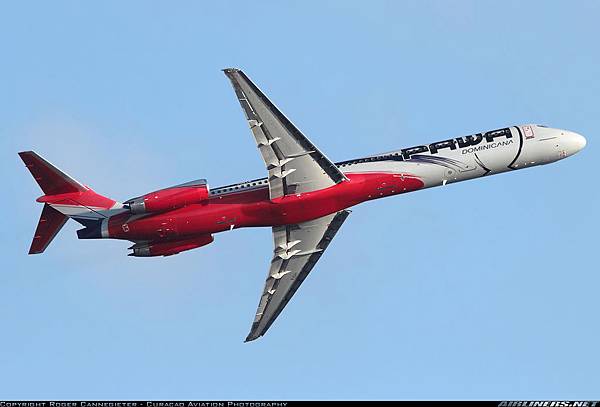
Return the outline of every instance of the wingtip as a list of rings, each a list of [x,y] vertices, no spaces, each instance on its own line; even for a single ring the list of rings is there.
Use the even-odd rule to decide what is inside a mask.
[[[28,162],[32,159],[38,158],[42,158],[34,151],[28,150],[26,151],[21,151],[17,153],[20,158],[26,166],[28,166]]]
[[[32,255],[41,254],[45,251],[45,247],[40,249],[41,248],[36,248],[34,244],[36,242],[36,238],[34,235],[34,238],[28,252],[28,255]],[[39,236],[37,238],[39,241]]]
[[[17,153],[22,159],[27,156],[29,156],[33,154],[35,154],[35,152],[30,150],[26,150],[28,151],[21,151]]]
[[[232,67],[228,68],[225,68],[221,70],[226,73],[226,74],[240,72],[241,70],[237,68],[233,68]]]

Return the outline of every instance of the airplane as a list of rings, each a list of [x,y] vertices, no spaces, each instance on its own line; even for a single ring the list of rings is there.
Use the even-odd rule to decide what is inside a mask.
[[[513,126],[334,163],[309,140],[240,69],[229,68],[222,70],[231,82],[268,173],[267,177],[209,189],[206,179],[201,179],[154,191],[121,203],[101,195],[66,174],[33,151],[19,152],[21,158],[45,194],[36,200],[44,204],[29,252],[34,255],[44,251],[68,219],[74,219],[84,227],[76,232],[79,239],[119,239],[132,241],[130,257],[168,256],[211,244],[216,233],[247,227],[271,227],[274,250],[260,301],[246,343],[264,335],[311,271],[349,215],[349,208],[366,201],[554,162],[575,154],[585,147],[586,139],[575,132],[531,124]]]

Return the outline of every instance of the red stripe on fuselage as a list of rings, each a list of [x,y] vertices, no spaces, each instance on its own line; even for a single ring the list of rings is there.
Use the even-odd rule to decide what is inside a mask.
[[[324,216],[350,207],[365,201],[416,190],[422,188],[425,184],[418,178],[408,174],[384,173],[347,173],[348,180],[325,189],[311,192],[286,196],[270,200],[268,187],[213,196],[203,203],[190,205],[171,211],[142,217],[123,214],[112,217],[109,222],[109,237],[113,238],[133,240],[149,240],[172,239],[201,234],[210,234],[241,227],[274,226],[299,223]]]

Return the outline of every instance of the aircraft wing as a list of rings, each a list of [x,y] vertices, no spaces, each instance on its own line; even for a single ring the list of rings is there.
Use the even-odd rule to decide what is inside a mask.
[[[237,97],[245,114],[269,174],[268,180],[271,199],[287,195],[313,191],[329,187],[347,179],[343,173],[300,132],[241,70],[230,68],[223,71],[231,81]]]
[[[263,335],[282,311],[319,259],[349,214],[348,209],[307,222],[285,226],[273,227],[274,253],[264,290],[259,303],[256,316],[246,342],[254,340]]]

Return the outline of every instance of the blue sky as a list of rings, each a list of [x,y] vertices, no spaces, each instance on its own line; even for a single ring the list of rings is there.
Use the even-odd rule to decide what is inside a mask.
[[[245,399],[446,399],[600,399],[598,299],[598,153],[600,74],[600,3],[592,1],[479,1],[115,2],[23,2],[0,5],[0,166],[3,177],[0,290],[0,398],[77,399],[201,399],[222,398]],[[585,151],[559,163],[368,203],[356,208],[316,268],[265,338],[244,345],[267,271],[272,242],[269,229],[246,229],[217,235],[211,246],[167,258],[143,259],[127,257],[127,241],[76,241],[76,223],[69,223],[42,256],[26,256],[41,207],[34,201],[41,193],[15,152],[32,148],[98,192],[120,200],[191,179],[206,178],[214,186],[263,176],[263,165],[233,93],[220,68],[241,67],[332,160],[341,160],[519,123],[538,123],[574,130],[588,137]]]

